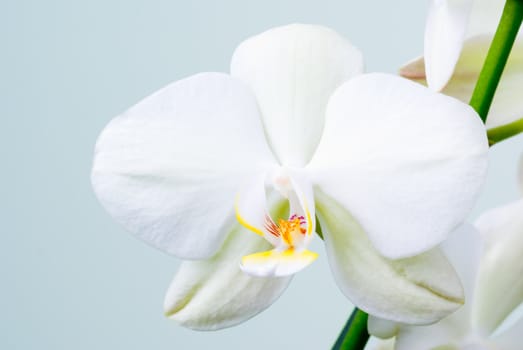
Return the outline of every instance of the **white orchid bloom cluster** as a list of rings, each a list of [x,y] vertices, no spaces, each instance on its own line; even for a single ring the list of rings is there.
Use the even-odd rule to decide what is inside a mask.
[[[230,74],[204,72],[170,84],[111,121],[98,138],[92,173],[93,188],[104,207],[125,228],[153,246],[184,260],[165,298],[165,314],[185,326],[200,330],[226,328],[248,319],[271,305],[287,287],[293,274],[312,263],[318,255],[307,249],[320,223],[331,270],[340,289],[357,307],[378,317],[411,324],[431,324],[461,307],[465,298],[457,273],[437,246],[463,222],[474,203],[485,175],[488,145],[483,124],[469,105],[402,78],[384,74],[363,74],[363,56],[353,45],[329,28],[307,25],[290,25],[270,30],[243,42],[233,54]]]
[[[503,206],[487,211],[475,223],[475,227],[464,227],[460,235],[456,234],[443,244],[443,250],[456,268],[465,287],[467,303],[455,313],[432,325],[421,327],[403,325],[374,318],[369,318],[369,329],[372,334],[381,338],[389,338],[395,335],[395,342],[378,342],[365,349],[426,350],[438,349],[461,350],[520,350],[522,346],[521,337],[523,330],[523,313],[515,311],[523,301],[523,198]],[[520,189],[523,195],[523,171],[519,171]]]

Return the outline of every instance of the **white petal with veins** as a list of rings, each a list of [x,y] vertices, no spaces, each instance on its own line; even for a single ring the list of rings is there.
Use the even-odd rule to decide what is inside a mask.
[[[273,278],[262,278],[249,276],[239,269],[239,261],[243,255],[271,247],[263,238],[259,237],[236,225],[235,229],[231,232],[217,255],[208,260],[183,262],[170,286],[165,298],[164,307],[166,315],[186,327],[198,330],[215,330],[233,326],[254,316],[268,307],[282,294],[289,284],[291,277]]]
[[[111,122],[101,134],[97,142],[92,173],[92,182],[97,196],[109,213],[127,229],[151,245],[182,258],[203,258],[212,256],[220,246],[234,222],[234,197],[240,183],[276,162],[265,141],[256,102],[250,91],[239,81],[224,74],[216,73],[202,73],[171,84],[145,99]]]
[[[231,61],[231,74],[240,79],[251,87],[257,98],[261,110],[264,126],[270,145],[282,164],[288,166],[303,166],[309,161],[320,139],[324,122],[326,104],[330,95],[343,82],[363,72],[363,61],[361,53],[344,38],[331,29],[315,25],[293,24],[272,29],[248,39],[237,48]]]
[[[473,339],[472,325],[470,321],[478,266],[484,248],[480,234],[472,225],[464,224],[449,237],[442,245],[443,251],[455,268],[465,288],[466,298],[465,305],[449,316],[432,325],[425,326],[399,325],[396,337],[396,350],[426,350],[443,349],[483,349],[478,347],[466,347],[470,346],[480,346],[477,344],[485,342],[481,339]]]
[[[366,74],[352,79],[340,87],[331,98],[327,112],[327,119],[322,140],[308,168],[313,182],[328,195],[336,200],[348,210],[361,225],[378,251],[390,259],[413,256],[432,248],[445,239],[449,233],[462,223],[475,201],[486,172],[488,145],[483,124],[472,108],[452,98],[436,93],[408,80],[386,74]]]
[[[360,225],[340,204],[319,190],[315,192],[317,213],[323,234],[330,266],[336,281],[342,292],[358,307],[372,315],[402,323],[423,324],[434,322],[454,311],[463,304],[463,292],[457,275],[442,253],[436,249],[412,258],[392,260],[383,257],[374,248]]]

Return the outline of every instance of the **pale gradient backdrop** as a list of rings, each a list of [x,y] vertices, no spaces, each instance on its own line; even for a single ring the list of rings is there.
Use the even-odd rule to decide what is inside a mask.
[[[339,292],[332,279],[323,254],[317,263],[297,275],[287,293],[271,308],[243,325],[219,332],[200,333],[184,329],[162,316],[163,296],[178,265],[178,260],[149,247],[125,232],[101,209],[92,192],[89,177],[94,143],[100,131],[110,119],[149,94],[170,82],[201,71],[227,71],[230,57],[235,47],[244,39],[271,27],[294,22],[313,23],[332,27],[348,38],[364,52],[368,71],[395,72],[400,64],[421,53],[426,2],[417,0],[381,1],[228,0],[142,1],[3,0],[0,4],[0,144],[1,160],[0,349],[49,349],[234,349],[326,349],[331,345],[351,310],[351,304]],[[518,197],[515,176],[516,162],[523,147],[523,137],[495,147],[486,190],[475,213]],[[321,245],[316,241],[315,250],[324,253]]]

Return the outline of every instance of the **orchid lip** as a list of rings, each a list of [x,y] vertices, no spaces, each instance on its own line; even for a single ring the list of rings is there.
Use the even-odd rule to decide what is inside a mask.
[[[241,264],[242,270],[249,274],[259,276],[281,276],[295,273],[308,265],[317,258],[317,254],[307,250],[314,230],[313,215],[310,210],[302,188],[298,188],[297,182],[287,173],[287,169],[281,168],[269,176],[264,175],[262,181],[261,176],[253,187],[237,195],[235,206],[236,217],[239,223],[249,230],[263,237],[273,246],[272,250],[248,255],[243,257]],[[272,218],[267,208],[266,187],[272,187],[288,202],[290,212],[288,218]]]

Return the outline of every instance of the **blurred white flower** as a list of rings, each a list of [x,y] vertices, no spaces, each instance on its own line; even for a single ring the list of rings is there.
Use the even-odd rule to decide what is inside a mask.
[[[194,329],[217,329],[237,324],[265,309],[285,290],[291,275],[311,263],[318,255],[306,249],[316,229],[316,215],[320,221],[331,268],[342,291],[363,310],[402,322],[431,323],[461,306],[464,293],[456,274],[444,256],[435,247],[464,220],[475,199],[485,174],[487,145],[483,127],[476,113],[467,105],[401,78],[382,74],[362,75],[363,66],[361,53],[331,29],[308,25],[293,25],[271,29],[240,44],[233,56],[230,74],[202,73],[176,82],[151,95],[114,120],[104,129],[97,143],[91,181],[99,199],[111,215],[133,233],[150,244],[187,261],[183,263],[165,298],[166,315]]]
[[[413,60],[400,69],[400,74],[407,78],[427,84],[432,89],[457,98],[468,104],[502,13],[505,0],[431,0],[430,8],[425,31],[425,43],[424,56]],[[489,129],[507,124],[523,118],[523,99],[520,91],[523,84],[523,38],[520,34],[516,41],[506,66],[487,118],[486,125]]]
[[[486,212],[475,222],[475,228],[465,229],[465,234],[456,235],[444,243],[443,249],[456,268],[463,282],[468,301],[465,306],[450,316],[430,326],[408,326],[373,318],[369,322],[369,329],[374,335],[386,338],[396,335],[395,349],[389,343],[389,348],[399,350],[434,350],[438,349],[461,350],[480,349],[521,350],[521,335],[523,331],[523,318],[521,312],[512,314],[523,301],[523,209],[523,198],[512,203]],[[523,175],[520,171],[520,182],[523,193]],[[510,315],[513,320],[506,320]]]

